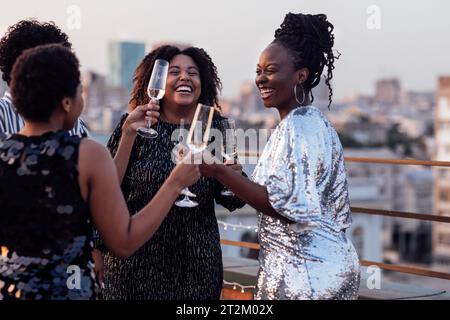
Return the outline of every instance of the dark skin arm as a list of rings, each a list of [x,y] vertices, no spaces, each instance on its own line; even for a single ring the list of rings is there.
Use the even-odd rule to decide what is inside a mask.
[[[203,164],[199,166],[201,174],[205,176],[212,176],[229,189],[243,201],[264,214],[281,220],[288,223],[292,223],[293,222],[276,212],[269,202],[267,190],[265,187],[253,182],[228,166],[216,163],[210,164]]]
[[[107,246],[116,256],[127,257],[131,255],[149,240],[159,227],[183,188],[196,182],[200,176],[197,166],[182,162],[175,167],[152,200],[139,212],[131,216],[129,212],[120,187],[116,168],[109,152],[105,147],[96,142],[85,138],[80,144],[79,159],[79,183],[82,197],[89,205],[93,222]]]

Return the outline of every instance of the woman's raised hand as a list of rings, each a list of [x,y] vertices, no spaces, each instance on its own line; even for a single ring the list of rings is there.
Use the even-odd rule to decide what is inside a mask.
[[[147,127],[150,120],[152,126],[154,124],[157,122],[160,115],[159,110],[160,108],[156,99],[155,101],[151,101],[147,104],[138,106],[129,114],[123,125],[122,130],[128,133],[136,133],[137,128],[142,127]]]
[[[168,179],[174,183],[180,190],[184,188],[192,185],[197,182],[200,177],[200,171],[196,161],[191,161],[193,160],[190,154],[187,154],[176,166],[172,171]]]

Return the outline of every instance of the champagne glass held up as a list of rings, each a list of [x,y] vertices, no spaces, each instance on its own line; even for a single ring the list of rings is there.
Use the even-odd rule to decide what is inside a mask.
[[[177,153],[176,157],[177,161],[177,162],[181,162],[186,154],[183,153],[185,153],[185,149],[187,149],[186,142],[186,137],[183,135],[184,131],[184,119],[180,119],[180,126],[178,139],[178,143],[176,147]],[[190,199],[190,197],[196,197],[196,195],[191,192],[188,188],[185,188],[179,193],[185,197],[177,202],[176,204],[177,206],[190,207],[194,207],[198,205],[198,203]]]
[[[163,98],[165,91],[166,81],[168,72],[169,62],[165,60],[161,59],[157,59],[154,64],[154,65],[147,89],[147,93],[152,101],[159,100]],[[155,138],[158,136],[158,132],[150,127],[152,122],[148,121],[148,127],[138,127],[137,132],[141,137],[148,138]]]
[[[192,155],[201,152],[206,149],[208,143],[210,130],[213,117],[214,113],[214,108],[202,104],[198,104],[191,125],[186,141],[186,144],[190,151]],[[194,207],[199,204],[189,199],[188,196],[195,197],[196,195],[191,192],[187,187],[181,192],[186,196],[181,200],[175,202],[175,205],[182,207]]]
[[[235,160],[237,153],[236,145],[235,124],[235,120],[226,118],[222,120],[223,135],[222,154],[223,158],[227,161]],[[233,192],[226,188],[221,191],[221,195],[228,196],[233,196],[234,194]]]

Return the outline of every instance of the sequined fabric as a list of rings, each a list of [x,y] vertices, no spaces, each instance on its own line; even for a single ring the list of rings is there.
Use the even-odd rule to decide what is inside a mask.
[[[103,294],[105,299],[152,300],[187,300],[219,299],[222,287],[223,271],[218,224],[215,215],[214,200],[231,211],[244,205],[238,198],[219,195],[223,188],[215,179],[203,177],[189,189],[198,196],[192,200],[199,202],[198,207],[190,208],[172,207],[164,221],[150,240],[132,256],[126,259],[116,257],[110,253],[106,253],[104,261],[105,269],[105,287]],[[130,212],[134,214],[143,208],[154,196],[165,181],[174,167],[171,157],[175,142],[171,141],[174,130],[179,129],[179,125],[159,121],[154,127],[158,132],[157,139],[145,139],[138,136],[134,144],[125,176],[121,186]],[[116,153],[121,134],[121,128],[126,116],[125,114],[107,144],[113,155]],[[212,128],[221,128],[220,117],[216,116],[213,120]]]
[[[360,277],[359,261],[355,249],[346,236],[345,231],[351,224],[351,215],[342,146],[333,127],[321,112],[312,105],[294,109],[280,123],[270,138],[252,176],[253,181],[267,188],[270,203],[277,212],[291,221],[291,224],[266,215],[260,214],[259,240],[261,247],[259,259],[260,265],[255,299],[357,299]]]
[[[49,132],[41,136],[27,137],[16,134],[7,136],[0,134],[0,292],[0,299],[90,299],[95,297],[95,277],[91,260],[92,242],[92,229],[89,222],[89,210],[80,193],[78,181],[78,171],[77,167],[80,138],[70,136],[67,132],[59,131],[55,133]]]

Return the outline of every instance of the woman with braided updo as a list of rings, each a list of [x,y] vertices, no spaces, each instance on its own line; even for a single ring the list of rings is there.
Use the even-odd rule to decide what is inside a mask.
[[[319,82],[325,65],[328,69],[324,80],[330,89],[329,106],[332,96],[330,81],[333,75],[334,63],[333,47],[334,43],[333,26],[324,14],[314,15],[288,13],[275,34],[275,40],[262,52],[256,71],[256,82],[265,106],[277,108],[282,119],[268,141],[252,176],[253,182],[220,165],[201,165],[200,169],[203,175],[211,175],[215,177],[243,200],[259,211],[260,266],[255,299],[357,299],[360,277],[360,268],[356,251],[346,236],[346,230],[352,223],[342,145],[332,125],[316,107],[312,106],[313,96],[311,91]]]

